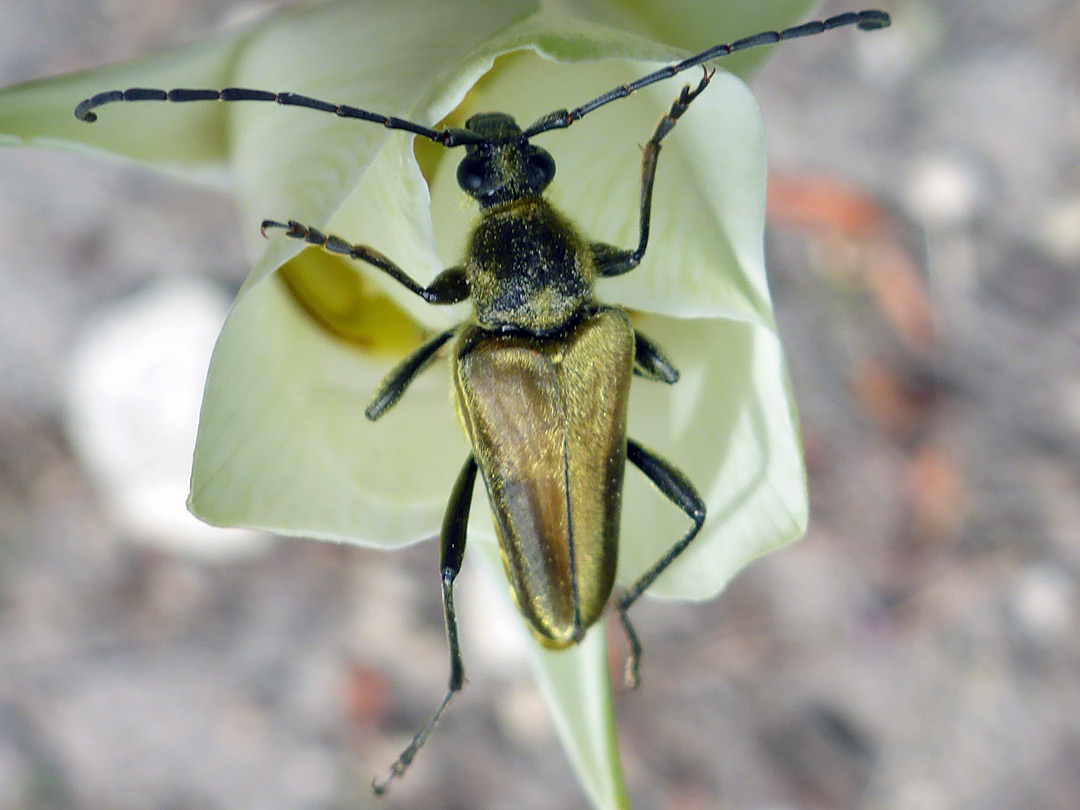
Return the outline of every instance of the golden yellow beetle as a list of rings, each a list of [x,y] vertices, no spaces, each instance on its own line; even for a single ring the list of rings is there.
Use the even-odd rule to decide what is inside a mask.
[[[118,101],[262,101],[313,109],[413,133],[449,148],[464,146],[466,153],[457,170],[458,184],[480,204],[481,216],[468,241],[463,263],[442,272],[424,288],[381,253],[294,222],[263,221],[262,228],[282,228],[288,236],[374,265],[432,305],[472,300],[473,314],[467,321],[428,340],[385,377],[365,412],[374,421],[391,408],[441,347],[450,342],[455,407],[473,449],[453,488],[441,530],[441,577],[451,665],[448,691],[429,720],[374,789],[380,794],[408,767],[464,679],[452,591],[463,558],[471,499],[478,469],[487,488],[505,568],[515,600],[534,635],[546,646],[558,649],[578,643],[606,609],[613,589],[617,562],[622,486],[628,460],[694,521],[691,529],[613,603],[631,646],[625,677],[635,687],[642,648],[626,611],[692,541],[705,521],[705,505],[692,484],[680,471],[626,435],[627,404],[632,374],[673,385],[679,373],[656,345],[633,328],[625,311],[594,299],[595,280],[628,272],[640,264],[648,243],[652,190],[661,142],[712,78],[707,68],[695,88],[684,87],[642,150],[639,244],[632,250],[590,241],[541,196],[556,174],[554,159],[529,139],[550,130],[565,128],[597,108],[682,71],[741,50],[853,25],[868,31],[890,25],[887,13],[866,9],[722,44],[611,90],[573,110],[556,110],[522,130],[509,114],[485,113],[471,117],[462,128],[432,129],[409,121],[296,94],[237,88],[219,90],[135,88],[102,92],[76,105],[76,118],[96,121],[95,108]]]

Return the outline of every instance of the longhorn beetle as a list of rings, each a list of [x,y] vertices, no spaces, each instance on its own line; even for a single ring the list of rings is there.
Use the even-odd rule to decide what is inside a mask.
[[[606,609],[614,587],[624,469],[628,460],[693,521],[689,530],[613,603],[629,643],[626,682],[636,687],[642,648],[627,611],[694,539],[705,521],[705,505],[692,483],[676,468],[626,435],[627,403],[632,374],[673,385],[680,374],[656,344],[633,328],[624,309],[599,303],[592,295],[596,278],[627,274],[642,262],[649,235],[652,190],[661,143],[714,75],[707,67],[694,89],[685,85],[643,148],[639,210],[639,243],[631,250],[588,240],[541,196],[556,172],[552,156],[529,140],[542,133],[567,127],[598,108],[687,69],[742,50],[852,25],[867,31],[890,25],[887,13],[867,9],[720,44],[613,89],[572,110],[554,110],[522,130],[510,115],[494,112],[475,114],[460,128],[435,129],[403,119],[300,95],[242,88],[165,90],[140,88],[102,92],[77,104],[73,114],[85,123],[97,120],[94,108],[120,101],[261,101],[312,109],[412,133],[448,148],[466,147],[456,175],[460,187],[480,205],[480,217],[467,241],[464,260],[423,287],[381,253],[293,221],[264,220],[262,230],[283,228],[285,236],[373,265],[429,303],[446,305],[471,299],[474,311],[468,320],[429,339],[383,378],[364,414],[375,421],[394,405],[442,346],[451,342],[450,357],[455,407],[472,449],[453,487],[441,530],[441,582],[450,657],[449,686],[433,715],[373,789],[379,795],[406,770],[464,680],[452,587],[463,558],[472,493],[478,470],[487,488],[504,565],[515,600],[532,632],[544,646],[559,649],[578,643]]]

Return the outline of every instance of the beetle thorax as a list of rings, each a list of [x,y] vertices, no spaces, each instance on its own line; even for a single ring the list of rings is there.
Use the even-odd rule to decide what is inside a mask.
[[[465,265],[477,320],[484,327],[500,331],[522,331],[540,335],[556,332],[576,320],[583,308],[592,301],[596,273],[588,243],[581,237],[572,223],[541,197],[532,197],[485,209],[467,244]]]

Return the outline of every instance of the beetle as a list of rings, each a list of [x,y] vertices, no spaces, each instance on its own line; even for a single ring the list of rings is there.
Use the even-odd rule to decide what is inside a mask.
[[[629,273],[641,263],[648,245],[653,184],[662,142],[714,76],[704,64],[734,52],[852,25],[864,30],[885,28],[891,20],[882,10],[863,10],[720,44],[613,89],[576,108],[552,111],[523,130],[510,115],[497,112],[475,114],[460,128],[433,129],[411,121],[293,93],[234,88],[218,90],[133,88],[99,93],[77,104],[74,113],[82,122],[96,121],[95,108],[114,102],[260,101],[305,108],[374,123],[466,151],[457,169],[457,184],[479,204],[480,216],[467,241],[464,259],[423,287],[382,253],[294,221],[263,220],[261,233],[280,228],[285,236],[372,265],[430,304],[445,305],[471,300],[473,312],[465,322],[431,337],[385,376],[364,413],[375,421],[392,408],[419,374],[448,343],[455,409],[472,449],[453,487],[440,532],[440,575],[450,662],[449,688],[431,717],[373,789],[380,795],[406,770],[465,679],[452,591],[463,559],[472,496],[478,472],[487,490],[504,566],[514,598],[530,630],[543,645],[557,650],[579,643],[612,601],[618,551],[621,498],[626,462],[636,467],[693,522],[668,551],[614,600],[614,608],[628,639],[627,684],[636,687],[642,648],[627,611],[698,535],[705,521],[706,505],[689,479],[674,466],[626,435],[628,400],[632,375],[669,384],[678,382],[679,372],[657,345],[634,328],[626,311],[594,299],[596,279]],[[589,240],[542,196],[557,170],[550,153],[530,141],[539,134],[565,128],[604,105],[698,65],[704,74],[695,87],[684,86],[642,149],[638,246],[628,249]]]

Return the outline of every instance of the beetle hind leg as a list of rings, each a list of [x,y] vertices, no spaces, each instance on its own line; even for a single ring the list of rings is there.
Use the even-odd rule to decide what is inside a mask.
[[[465,680],[463,663],[460,649],[456,616],[453,599],[453,583],[460,569],[465,549],[466,531],[477,470],[476,459],[470,455],[459,475],[452,492],[441,530],[440,563],[445,624],[450,652],[450,672],[447,692],[427,723],[413,738],[408,746],[391,766],[389,775],[381,782],[373,782],[373,793],[383,795],[395,779],[403,775],[441,717],[452,697],[463,687]]]
[[[691,543],[704,524],[706,510],[704,502],[694,486],[683,473],[661,458],[631,439],[627,439],[627,459],[646,475],[661,492],[693,520],[693,526],[659,560],[637,579],[614,604],[620,621],[627,635],[630,651],[625,670],[625,682],[629,688],[636,688],[639,682],[639,670],[642,647],[628,615],[629,608]]]

